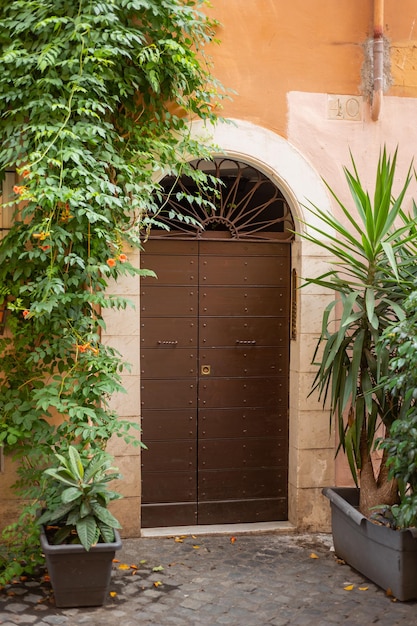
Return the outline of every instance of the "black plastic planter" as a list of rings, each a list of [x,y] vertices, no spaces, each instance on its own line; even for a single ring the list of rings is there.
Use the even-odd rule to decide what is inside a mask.
[[[100,606],[104,604],[108,596],[111,576],[112,564],[116,550],[120,549],[122,545],[119,533],[115,530],[115,543],[98,543],[87,552],[81,545],[50,545],[42,528],[41,535],[41,546],[45,555],[47,567],[55,597],[55,605],[61,608],[95,606]]]
[[[330,500],[332,516],[332,528],[334,547],[336,555],[386,591],[389,589],[398,600],[405,601],[417,598],[417,529],[394,530],[390,528],[372,523],[357,510],[359,502],[359,490],[352,488],[323,488],[323,494]]]

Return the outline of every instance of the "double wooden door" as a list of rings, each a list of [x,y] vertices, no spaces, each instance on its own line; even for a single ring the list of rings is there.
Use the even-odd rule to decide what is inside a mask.
[[[143,440],[148,449],[142,452],[142,527],[287,520],[290,273],[290,245],[286,243],[166,239],[147,241],[142,258],[142,266],[154,270],[159,278],[143,278],[141,290],[141,390]]]

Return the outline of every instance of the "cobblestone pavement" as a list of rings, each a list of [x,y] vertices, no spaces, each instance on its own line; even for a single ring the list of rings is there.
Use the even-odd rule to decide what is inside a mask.
[[[62,625],[131,626],[209,626],[220,625],[243,626],[337,626],[367,626],[373,624],[380,626],[417,626],[417,602],[400,603],[334,557],[330,535],[292,535],[265,534],[253,535],[156,538],[125,540],[114,564],[109,598],[104,607],[77,609],[58,609],[54,605],[50,584],[44,580],[20,581],[0,591],[0,625],[5,626],[29,625],[44,626]]]

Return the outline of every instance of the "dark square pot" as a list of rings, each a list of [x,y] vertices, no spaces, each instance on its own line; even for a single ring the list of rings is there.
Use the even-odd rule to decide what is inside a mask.
[[[330,500],[332,519],[332,530],[335,553],[340,558],[386,591],[390,589],[392,593],[398,600],[405,601],[417,598],[417,528],[395,530],[371,522],[358,511],[359,499],[359,490],[352,488],[325,488],[322,493]]]
[[[80,545],[50,545],[43,528],[41,534],[41,546],[45,555],[47,567],[55,597],[55,605],[60,608],[69,607],[99,606],[104,604],[108,596],[110,584],[112,565],[116,550],[120,549],[122,545],[119,533],[115,530],[115,543],[100,543],[92,547],[88,552]]]

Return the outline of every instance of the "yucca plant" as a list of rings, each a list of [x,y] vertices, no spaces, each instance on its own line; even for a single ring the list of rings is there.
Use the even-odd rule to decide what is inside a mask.
[[[323,311],[322,328],[313,359],[318,368],[313,384],[312,392],[318,392],[320,399],[330,407],[330,424],[337,428],[340,442],[339,448],[346,452],[353,478],[360,489],[360,510],[367,517],[373,507],[382,503],[390,505],[398,499],[397,480],[389,478],[386,463],[387,450],[383,449],[383,457],[379,467],[374,464],[375,433],[380,424],[387,433],[399,413],[401,402],[395,393],[390,393],[381,383],[387,373],[391,355],[389,345],[382,342],[383,331],[390,323],[403,318],[403,303],[413,288],[416,271],[415,215],[409,215],[402,208],[412,175],[410,167],[398,195],[393,198],[393,186],[397,160],[397,151],[390,158],[384,149],[380,154],[376,174],[373,200],[362,184],[353,157],[351,170],[343,168],[352,199],[351,205],[345,205],[328,185],[330,191],[349,226],[314,205],[310,208],[326,228],[315,227],[310,224],[304,238],[325,249],[334,257],[334,266],[321,276],[307,279],[305,283],[319,285],[335,292],[335,300]],[[334,317],[338,318],[334,327]]]
[[[59,463],[58,467],[46,469],[43,474],[46,484],[45,492],[47,496],[46,509],[38,520],[39,524],[46,525],[56,524],[53,535],[53,544],[70,543],[81,543],[88,552],[93,545],[101,541],[109,544],[114,541],[114,529],[120,529],[120,524],[107,508],[110,502],[122,496],[108,488],[108,483],[121,477],[116,468],[112,467],[110,455],[103,451],[94,451],[91,456],[81,456],[75,446],[69,446],[67,455],[59,454],[55,455]]]

